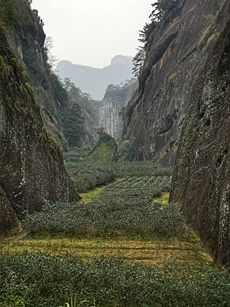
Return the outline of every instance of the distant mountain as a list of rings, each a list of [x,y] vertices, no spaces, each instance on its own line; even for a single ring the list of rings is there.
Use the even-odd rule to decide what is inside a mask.
[[[96,68],[75,64],[68,61],[62,61],[58,63],[57,68],[57,73],[62,79],[66,78],[70,78],[72,82],[84,92],[89,93],[93,99],[102,100],[106,89],[109,84],[119,84],[124,81],[128,79],[132,78],[132,58],[127,56],[117,55],[111,61],[110,65],[103,68]]]

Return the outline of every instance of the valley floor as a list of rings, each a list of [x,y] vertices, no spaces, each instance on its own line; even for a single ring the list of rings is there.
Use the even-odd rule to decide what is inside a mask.
[[[80,306],[230,306],[230,278],[228,273],[216,267],[198,238],[186,224],[179,212],[173,210],[169,210],[167,206],[170,186],[170,175],[163,171],[151,176],[145,173],[125,177],[103,186],[98,187],[81,194],[81,204],[57,204],[51,205],[41,212],[28,217],[23,224],[25,233],[17,237],[0,240],[0,306],[69,306],[73,307]]]

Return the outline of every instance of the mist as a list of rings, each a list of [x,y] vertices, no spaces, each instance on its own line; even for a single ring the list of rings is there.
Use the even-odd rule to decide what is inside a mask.
[[[34,0],[32,6],[39,11],[41,17],[45,24],[45,31],[48,36],[52,37],[53,41],[53,54],[60,60],[68,60],[74,63],[79,64],[97,67],[103,67],[109,64],[112,57],[118,54],[130,56],[134,56],[138,45],[138,37],[139,31],[148,20],[151,10],[151,6],[152,0],[118,0],[114,1],[108,0],[100,0],[96,1],[88,0],[70,0],[66,1],[54,0]]]

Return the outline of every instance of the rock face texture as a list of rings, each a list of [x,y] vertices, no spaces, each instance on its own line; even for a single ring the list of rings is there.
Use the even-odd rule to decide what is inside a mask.
[[[210,248],[216,260],[221,264],[230,267],[230,17],[229,21],[220,35],[213,51],[211,51],[205,66],[200,75],[192,92],[190,104],[190,109],[183,129],[177,156],[176,161],[176,166],[173,178],[173,191],[171,197],[171,203],[182,205],[182,209],[189,221],[199,232],[203,240]],[[230,14],[230,8],[228,4],[225,8],[226,13]]]
[[[55,74],[52,71],[49,61],[49,52],[46,45],[46,36],[43,29],[43,23],[36,10],[32,10],[27,0],[16,0],[17,18],[13,25],[9,27],[6,36],[11,49],[18,60],[24,67],[28,75],[29,81],[32,86],[34,95],[37,102],[41,107],[41,112],[43,119],[50,131],[52,131],[60,145],[64,147],[66,143],[63,136],[58,132],[62,129],[58,128],[57,114],[63,110],[68,106],[68,99],[66,91],[64,90]]]
[[[123,86],[118,86],[110,85],[107,89],[103,100],[99,107],[98,111],[98,115],[99,127],[103,127],[105,132],[117,140],[121,137],[122,131],[122,118],[121,114],[122,110],[126,107],[128,103],[135,91],[138,83],[134,80],[132,80],[128,82]]]
[[[151,160],[160,162],[166,165],[173,165],[184,120],[190,104],[194,85],[196,84],[197,78],[203,69],[209,55],[227,24],[229,17],[229,1],[225,0],[206,0],[202,1],[198,0],[181,0],[178,6],[171,11],[156,27],[150,37],[147,47],[147,53],[146,58],[139,82],[139,90],[129,103],[125,117],[125,126],[123,134],[123,143],[122,150],[132,152],[132,159],[143,160]]]
[[[2,235],[9,233],[7,232],[16,231],[20,231],[20,222],[7,197],[3,189],[0,187],[0,233]]]
[[[73,201],[79,198],[70,179],[65,169],[62,156],[57,145],[44,125],[40,112],[40,106],[36,103],[30,86],[24,72],[24,68],[11,51],[2,29],[0,31],[0,211],[0,234],[13,229],[18,230],[20,226],[19,220],[27,213],[42,209],[41,208],[47,201]]]

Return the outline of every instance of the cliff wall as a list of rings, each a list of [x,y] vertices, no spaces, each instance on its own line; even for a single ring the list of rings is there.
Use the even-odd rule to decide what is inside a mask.
[[[204,67],[210,52],[214,47],[229,19],[229,13],[226,7],[229,1],[223,0],[206,0],[202,1],[198,0],[181,0],[177,6],[171,10],[155,28],[150,36],[147,46],[147,53],[143,68],[139,80],[139,90],[131,100],[128,106],[124,121],[123,142],[122,150],[126,150],[127,146],[132,154],[132,159],[141,160],[151,160],[160,162],[165,165],[173,165],[174,163],[181,131],[191,100],[192,90],[200,73]]]
[[[189,111],[183,130],[176,159],[176,165],[174,173],[171,200],[171,204],[182,206],[182,210],[192,225],[200,234],[203,240],[207,245],[218,262],[226,266],[230,266],[230,147],[230,66],[230,19],[217,41],[214,50],[210,52],[208,59],[204,68],[200,74],[195,86],[192,92]],[[230,8],[229,4],[224,8],[230,14]]]

